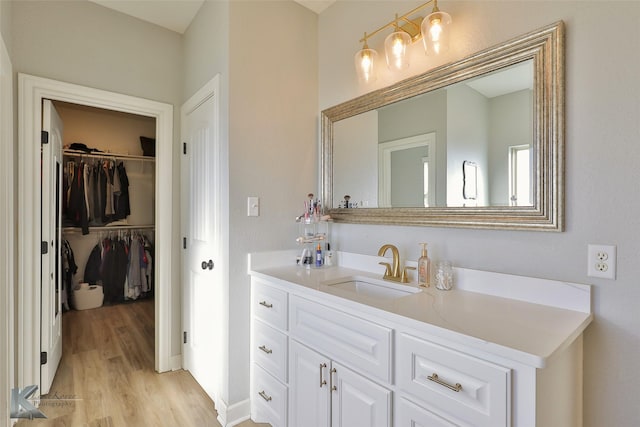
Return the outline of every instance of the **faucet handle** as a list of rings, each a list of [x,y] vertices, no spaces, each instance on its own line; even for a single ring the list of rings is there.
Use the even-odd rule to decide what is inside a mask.
[[[407,270],[416,270],[416,267],[405,266],[402,273],[401,280],[402,283],[408,283],[409,281],[407,275]]]
[[[388,277],[392,276],[391,266],[389,263],[385,262],[379,262],[379,265],[383,265],[386,267],[386,271],[385,272],[384,277]]]

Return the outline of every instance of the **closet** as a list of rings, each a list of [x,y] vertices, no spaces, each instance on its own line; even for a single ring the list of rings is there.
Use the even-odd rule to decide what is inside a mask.
[[[63,123],[62,236],[61,264],[64,287],[62,298],[64,309],[83,309],[153,298],[155,283],[155,146],[156,118],[148,117],[63,102],[54,100],[54,105]]]

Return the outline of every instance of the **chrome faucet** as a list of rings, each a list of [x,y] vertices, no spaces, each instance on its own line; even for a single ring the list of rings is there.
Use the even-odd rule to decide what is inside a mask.
[[[378,252],[378,256],[384,256],[386,252],[390,249],[392,253],[392,262],[393,266],[387,262],[379,262],[379,264],[386,267],[385,272],[383,279],[402,283],[408,283],[409,281],[406,273],[407,269],[411,269],[415,270],[415,267],[405,267],[400,275],[400,259],[399,252],[396,246],[389,244],[385,244],[380,248]]]

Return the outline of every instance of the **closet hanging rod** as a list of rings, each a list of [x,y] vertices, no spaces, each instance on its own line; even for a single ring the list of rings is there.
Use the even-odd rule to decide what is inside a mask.
[[[147,156],[133,155],[113,153],[106,153],[106,152],[98,154],[94,153],[88,153],[83,151],[66,149],[62,151],[64,155],[87,158],[108,159],[133,160],[137,160],[155,162],[156,158]]]
[[[132,230],[150,230],[155,229],[155,225],[121,225],[117,226],[90,226],[89,229],[90,232],[95,231],[109,231]],[[82,231],[82,227],[71,226],[67,226],[62,228],[63,233],[78,233]]]

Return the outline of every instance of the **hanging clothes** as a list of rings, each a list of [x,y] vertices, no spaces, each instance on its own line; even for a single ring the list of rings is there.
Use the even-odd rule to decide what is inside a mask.
[[[72,180],[70,181],[69,198],[67,208],[67,214],[69,219],[76,225],[82,227],[82,234],[85,235],[89,233],[88,224],[88,217],[85,196],[84,163],[82,162],[74,166]]]
[[[86,264],[84,276],[84,281],[91,284],[100,284],[103,288],[105,303],[119,303],[125,300],[132,300],[152,295],[153,278],[152,263],[152,250],[148,239],[140,233],[135,233],[125,238],[115,238],[109,237],[102,239],[93,249]]]
[[[144,243],[141,236],[138,235],[131,239],[129,250],[129,264],[127,278],[127,287],[125,294],[126,297],[132,299],[136,299],[144,292],[148,292],[147,271],[149,264],[150,255],[145,252]]]
[[[124,283],[127,278],[127,268],[128,260],[124,241],[120,240],[108,240],[105,244],[105,252],[103,258],[102,268],[103,290],[107,301],[111,303],[123,302]]]
[[[65,310],[70,310],[69,301],[69,293],[72,288],[73,290],[73,277],[76,273],[78,269],[73,251],[70,244],[67,240],[63,240],[62,243],[61,253],[62,261],[62,290],[61,301]]]
[[[125,167],[123,162],[119,162],[115,175],[115,181],[118,185],[115,185],[114,197],[115,213],[114,217],[116,220],[125,219],[130,213],[129,182]]]
[[[102,277],[101,273],[102,261],[102,247],[100,243],[92,249],[85,267],[84,276],[84,282],[92,284],[102,284]]]
[[[68,161],[63,176],[63,200],[62,205],[64,222],[68,225],[82,227],[83,234],[88,234],[88,226],[102,226],[118,220],[124,220],[131,214],[130,207],[129,180],[123,161],[117,164],[114,160],[100,159],[92,162],[84,162]]]
[[[104,209],[103,222],[107,223],[112,221],[115,213],[113,206],[113,171],[108,161],[104,161],[102,165],[103,170],[105,175],[105,204]]]

